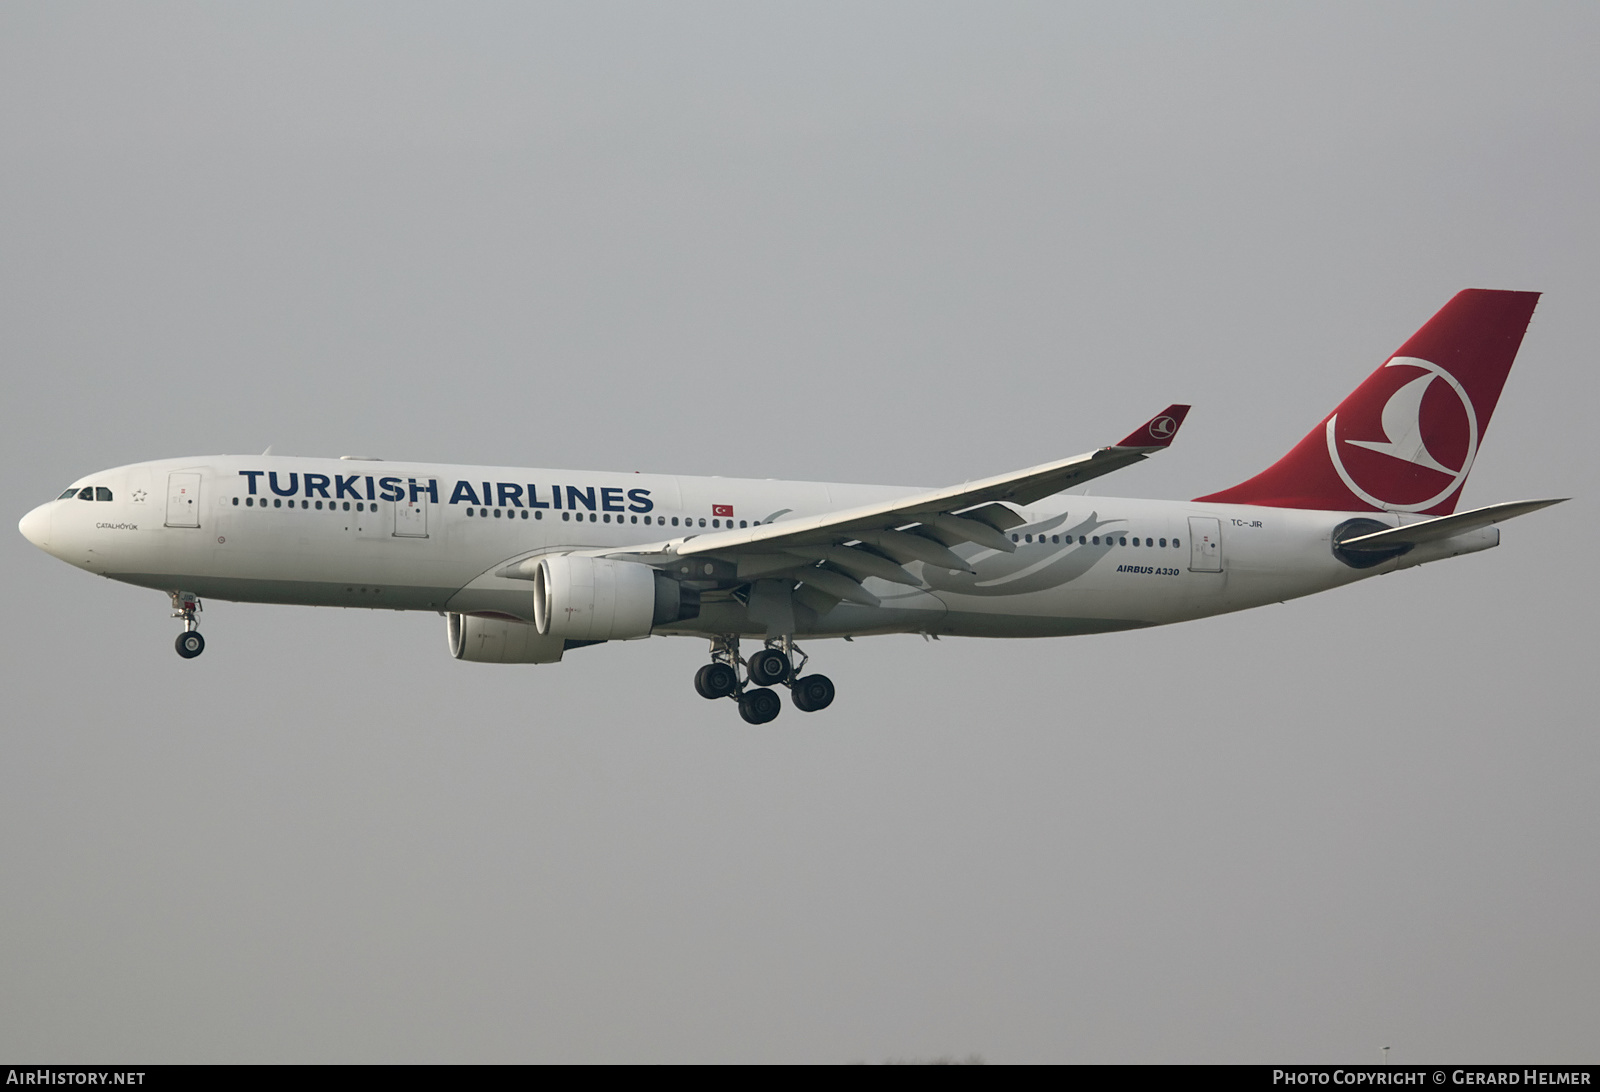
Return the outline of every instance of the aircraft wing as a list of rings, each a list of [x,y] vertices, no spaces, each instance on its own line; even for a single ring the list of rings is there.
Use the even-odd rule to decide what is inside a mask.
[[[625,550],[593,551],[596,555],[638,561],[667,568],[692,557],[720,563],[716,575],[741,580],[784,576],[805,582],[815,603],[847,600],[876,606],[878,599],[859,583],[870,576],[917,588],[922,583],[901,567],[913,560],[971,572],[969,565],[950,548],[968,542],[1008,553],[1016,549],[1005,531],[1024,522],[1007,504],[1028,504],[1145,459],[1170,445],[1190,406],[1171,405],[1117,443],[1088,453],[968,483],[873,504],[731,530],[717,531]],[[498,575],[531,577],[537,558],[505,567]]]
[[[1089,453],[977,481],[871,505],[736,530],[697,535],[680,543],[675,552],[684,557],[726,550],[809,544],[849,539],[857,532],[888,531],[918,522],[938,535],[1009,551],[1014,547],[999,531],[1023,522],[1003,507],[1004,502],[1028,504],[1145,459],[1153,453],[1169,446],[1190,407],[1174,404],[1116,444]],[[963,523],[983,524],[988,533],[976,527],[963,527]]]

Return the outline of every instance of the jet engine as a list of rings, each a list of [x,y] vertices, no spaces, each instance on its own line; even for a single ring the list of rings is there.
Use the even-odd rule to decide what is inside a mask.
[[[535,628],[541,636],[578,641],[623,640],[648,636],[655,625],[693,618],[699,614],[699,592],[650,567],[639,563],[558,553],[541,559],[535,574],[534,605]]]
[[[561,637],[540,635],[534,626],[508,618],[491,618],[451,613],[447,617],[447,635],[451,654],[454,658],[472,662],[495,663],[555,663],[561,660],[567,643]]]

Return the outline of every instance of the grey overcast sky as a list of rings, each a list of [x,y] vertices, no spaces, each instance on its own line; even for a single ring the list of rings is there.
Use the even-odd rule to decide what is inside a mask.
[[[662,639],[581,650],[559,666],[507,668],[450,661],[439,617],[208,603],[204,658],[180,662],[164,597],[86,576],[5,535],[11,622],[0,637],[0,1059],[36,1061],[415,1061],[840,1062],[978,1054],[990,1061],[1303,1061],[1594,1062],[1600,1054],[1600,736],[1596,730],[1596,325],[1600,283],[1600,7],[1592,3],[1089,4],[93,4],[0,4],[0,496],[12,520],[92,469],[181,454],[261,452],[940,485],[1092,449],[1176,400],[1196,406],[1172,452],[1095,484],[1095,493],[1182,498],[1230,485],[1273,461],[1461,287],[1546,292],[1466,490],[1467,504],[1561,495],[1575,500],[1506,525],[1499,549],[1258,611],[1142,633],[1031,642],[882,638],[810,647],[841,693],[833,709],[755,729],[690,690],[702,643]]]

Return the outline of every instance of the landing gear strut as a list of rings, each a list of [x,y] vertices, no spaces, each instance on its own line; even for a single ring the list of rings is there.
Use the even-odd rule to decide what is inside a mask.
[[[184,619],[185,631],[179,635],[175,643],[177,653],[187,660],[198,656],[204,651],[205,641],[200,633],[196,614],[204,609],[199,598],[191,593],[179,591],[170,594],[174,611],[172,617]]]
[[[772,686],[781,685],[790,687],[792,701],[797,709],[807,712],[820,711],[832,702],[835,692],[834,684],[824,675],[800,675],[809,658],[793,644],[792,637],[784,637],[779,644],[769,643],[746,660],[740,656],[738,635],[715,637],[711,642],[711,662],[697,670],[694,689],[703,697],[710,699],[729,697],[736,699],[742,718],[752,724],[767,724],[781,712],[782,703]]]

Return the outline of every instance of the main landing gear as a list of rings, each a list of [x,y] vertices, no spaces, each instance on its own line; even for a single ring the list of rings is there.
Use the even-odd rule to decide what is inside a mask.
[[[177,653],[187,660],[198,656],[204,651],[205,641],[199,630],[196,615],[203,607],[198,597],[190,593],[178,591],[170,594],[174,611],[172,617],[184,619],[185,631],[179,635],[175,643]]]
[[[802,711],[811,712],[826,708],[834,699],[835,689],[830,679],[822,674],[800,675],[809,659],[787,636],[779,645],[768,644],[745,661],[739,654],[739,638],[735,636],[713,638],[711,645],[712,662],[698,669],[694,683],[696,691],[707,699],[736,698],[742,718],[752,724],[765,724],[776,718],[783,705],[773,686],[789,686],[793,705]],[[741,682],[741,666],[747,678]],[[798,665],[793,662],[796,654],[800,657]]]

